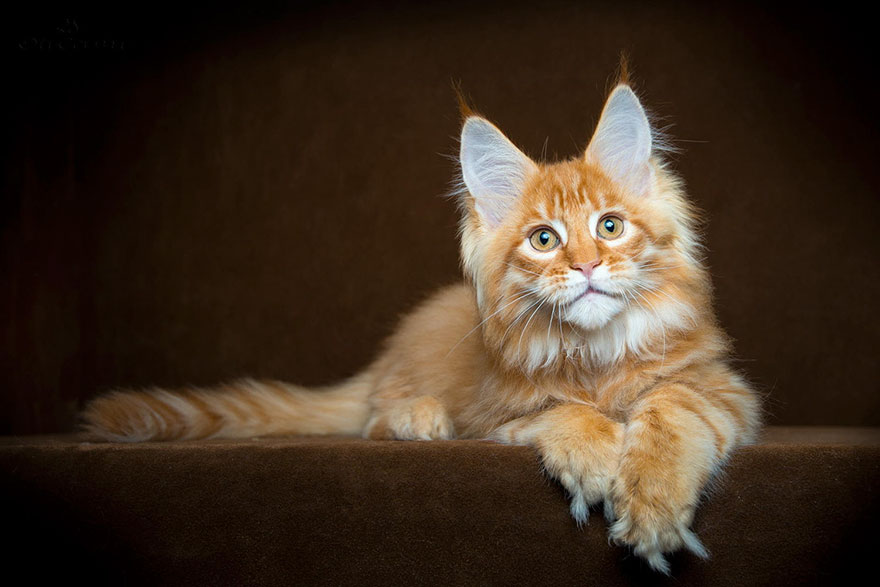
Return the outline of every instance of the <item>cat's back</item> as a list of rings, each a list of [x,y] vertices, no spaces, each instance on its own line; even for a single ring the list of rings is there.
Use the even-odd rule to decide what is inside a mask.
[[[403,318],[388,341],[386,350],[374,366],[377,394],[438,395],[455,416],[457,402],[466,402],[477,389],[488,366],[480,327],[480,318],[473,289],[469,284],[461,282],[440,289],[425,300]]]

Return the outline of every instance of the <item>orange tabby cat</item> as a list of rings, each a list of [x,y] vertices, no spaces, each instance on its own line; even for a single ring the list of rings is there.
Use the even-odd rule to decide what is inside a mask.
[[[612,539],[630,546],[655,569],[669,572],[664,554],[685,547],[703,557],[707,552],[689,528],[703,488],[736,447],[753,439],[760,419],[757,397],[727,363],[729,343],[712,313],[710,281],[701,260],[694,210],[685,198],[679,180],[662,164],[655,136],[639,100],[625,82],[611,92],[594,135],[582,157],[548,164],[533,162],[485,118],[468,113],[461,132],[461,254],[467,282],[440,291],[405,318],[376,361],[355,378],[324,390],[307,390],[281,382],[244,380],[213,389],[118,391],[92,401],[84,415],[89,430],[108,440],[130,441],[294,434],[360,434],[373,439],[415,439],[484,438],[536,447],[546,469],[571,495],[571,512],[579,524],[587,520],[589,507],[604,502]]]

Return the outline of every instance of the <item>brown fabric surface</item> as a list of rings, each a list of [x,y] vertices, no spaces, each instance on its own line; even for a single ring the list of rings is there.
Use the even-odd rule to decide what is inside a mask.
[[[221,585],[323,584],[508,585],[660,584],[679,585],[838,585],[869,569],[878,519],[877,489],[880,478],[880,429],[770,429],[761,444],[739,450],[698,514],[694,527],[713,555],[705,562],[684,553],[673,557],[673,579],[652,575],[640,561],[607,543],[605,521],[594,513],[589,525],[579,530],[570,518],[563,490],[542,476],[532,450],[475,441],[408,443],[339,438],[295,438],[126,445],[92,444],[75,437],[5,437],[0,444],[0,497],[6,534],[15,538],[5,571],[25,570],[35,581],[82,580],[104,584]]]
[[[722,322],[735,338],[742,369],[769,394],[769,419],[781,424],[880,425],[875,352],[880,347],[876,274],[879,171],[875,159],[877,89],[866,72],[874,70],[872,19],[842,8],[731,3],[555,2],[369,4],[348,2],[285,8],[251,1],[237,8],[150,5],[102,10],[10,7],[2,22],[4,71],[0,239],[0,434],[72,431],[75,412],[89,396],[115,386],[207,384],[246,375],[315,384],[342,379],[367,363],[400,315],[435,287],[458,279],[455,204],[443,199],[454,170],[458,116],[451,88],[453,80],[528,153],[553,158],[578,154],[592,131],[620,50],[628,50],[642,96],[685,151],[674,159],[696,202],[708,212],[707,244]],[[121,40],[122,48],[59,48],[66,35],[82,41]],[[65,19],[72,17],[79,28],[64,33]]]

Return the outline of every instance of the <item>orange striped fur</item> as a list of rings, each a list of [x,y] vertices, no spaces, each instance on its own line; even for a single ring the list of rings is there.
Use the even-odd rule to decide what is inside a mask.
[[[702,491],[735,448],[754,439],[759,423],[759,402],[747,383],[728,366],[729,342],[713,315],[710,280],[701,260],[696,213],[683,194],[681,183],[662,163],[657,140],[635,95],[625,83],[614,88],[586,154],[560,163],[535,163],[522,154],[488,121],[468,111],[462,135],[461,250],[466,281],[436,293],[404,319],[376,360],[359,376],[337,387],[310,391],[283,383],[246,380],[213,389],[120,391],[95,399],[84,412],[87,429],[107,440],[128,441],[297,434],[357,434],[376,439],[490,438],[499,442],[534,446],[546,469],[571,495],[571,512],[578,524],[586,521],[590,507],[603,503],[612,539],[630,546],[657,571],[669,572],[664,554],[684,547],[703,557],[706,552],[689,527]],[[531,241],[549,229],[559,242],[553,250],[540,252]],[[618,238],[608,238],[602,230],[618,221],[624,226]]]

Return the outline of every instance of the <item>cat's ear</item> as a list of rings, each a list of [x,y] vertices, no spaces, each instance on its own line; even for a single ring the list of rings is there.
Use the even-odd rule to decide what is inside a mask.
[[[477,211],[490,227],[498,226],[522,193],[527,177],[537,169],[536,164],[516,147],[499,129],[485,119],[478,116],[469,116],[464,123],[461,136],[460,163],[464,184],[474,199]]]
[[[596,130],[586,150],[585,156],[587,161],[600,167],[613,181],[638,194],[647,194],[650,187],[652,170],[649,162],[652,150],[652,132],[648,118],[638,98],[628,85],[620,84],[612,92],[606,102]]]

